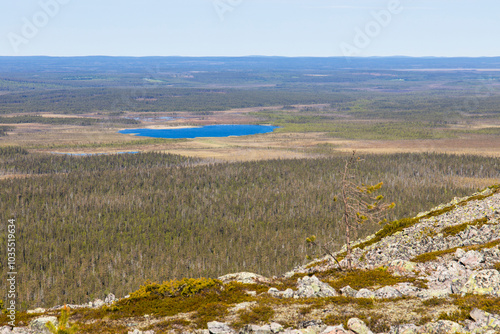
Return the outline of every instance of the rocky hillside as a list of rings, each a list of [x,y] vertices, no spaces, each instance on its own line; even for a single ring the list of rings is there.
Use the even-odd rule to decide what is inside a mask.
[[[104,301],[98,300],[85,305],[69,305],[71,312],[70,322],[77,324],[80,333],[163,333],[176,332],[206,334],[254,333],[259,334],[290,334],[441,333],[500,333],[500,186],[496,185],[466,198],[460,198],[418,215],[390,223],[377,233],[354,244],[354,267],[352,271],[340,270],[331,258],[326,257],[296,268],[280,277],[267,278],[253,273],[240,273],[223,276],[218,279],[186,279],[161,283],[146,282],[139,290],[118,300],[111,294]],[[20,326],[14,329],[14,333],[43,333],[47,321],[57,322],[61,306],[48,309],[39,309],[17,314],[17,321]],[[345,267],[345,249],[335,254]],[[0,327],[0,333],[11,333],[11,327]],[[3,315],[3,325],[9,320]]]

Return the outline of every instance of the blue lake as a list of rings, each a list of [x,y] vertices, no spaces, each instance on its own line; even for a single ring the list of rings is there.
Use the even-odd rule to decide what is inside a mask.
[[[180,139],[187,138],[220,137],[239,136],[261,134],[273,132],[274,129],[278,128],[277,126],[263,125],[210,125],[207,126],[191,128],[163,129],[148,129],[144,128],[140,129],[128,129],[120,131],[118,133],[127,134],[132,134],[139,136],[158,138]]]

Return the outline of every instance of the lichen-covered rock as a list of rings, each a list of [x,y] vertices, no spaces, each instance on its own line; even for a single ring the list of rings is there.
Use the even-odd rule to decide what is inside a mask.
[[[0,334],[36,334],[34,331],[26,327],[14,327],[12,330],[10,326],[2,326],[4,327],[0,327]]]
[[[363,321],[357,318],[352,318],[350,319],[349,319],[347,324],[349,329],[355,333],[358,334],[373,334],[373,333],[367,326]]]
[[[116,297],[113,293],[109,293],[106,297],[104,301],[104,303],[108,304],[112,304],[113,303],[118,300],[117,299]]]
[[[328,326],[319,334],[348,334],[348,332],[344,329],[343,325],[339,325],[337,326]]]
[[[419,334],[420,328],[420,327],[413,324],[404,324],[402,325],[392,326],[390,331],[389,334]]]
[[[466,333],[464,327],[459,324],[452,321],[444,320],[438,320],[440,321],[428,323],[420,327],[419,333],[424,334],[455,334]]]
[[[274,288],[270,288],[267,293],[274,297],[279,298],[293,298],[295,294],[293,290],[289,288],[284,291],[279,291],[278,289]]]
[[[332,297],[338,295],[336,291],[329,285],[321,281],[314,275],[310,277],[308,275],[298,279],[297,283],[298,289],[294,294],[294,298],[300,298],[323,297]]]
[[[207,325],[210,334],[233,334],[236,332],[225,323],[216,321],[212,321],[214,322],[208,322]]]
[[[486,332],[490,330],[500,331],[500,315],[492,314],[476,308],[469,313],[471,317],[475,322],[469,324],[468,330],[477,333]]]
[[[396,289],[390,286],[385,286],[375,291],[375,296],[376,298],[389,299],[395,298],[402,297],[402,293]]]
[[[396,276],[407,276],[413,274],[413,272],[416,268],[416,263],[414,262],[402,260],[395,260],[393,261],[392,261],[388,264],[386,266],[389,272]]]
[[[470,293],[471,294],[490,295],[500,297],[500,273],[496,270],[492,269],[480,270],[482,271],[475,272],[468,278],[467,282],[463,285],[459,291],[464,294]]]
[[[30,320],[29,328],[36,334],[50,334],[50,332],[46,326],[47,323],[50,322],[57,326],[58,322],[57,318],[54,316],[43,316],[45,317],[40,317],[32,320],[31,322]]]
[[[356,295],[358,292],[359,291],[352,288],[348,285],[340,289],[340,291],[343,296],[350,297],[356,297]]]
[[[259,326],[250,324],[245,326],[239,331],[239,334],[272,334],[271,326],[269,325]]]
[[[284,328],[283,327],[281,324],[274,322],[273,321],[270,325],[270,330],[271,328],[272,333],[277,333],[282,332]]]
[[[479,266],[481,262],[485,261],[484,260],[484,258],[481,253],[477,251],[471,250],[464,254],[459,260],[460,263],[471,268],[475,268]]]
[[[248,272],[241,272],[239,273],[228,274],[217,278],[221,281],[225,284],[226,284],[233,281],[236,282],[247,284],[270,283],[270,279],[267,278],[261,275],[256,274]]]
[[[375,298],[375,293],[372,291],[368,289],[362,288],[357,293],[355,297],[358,298]]]

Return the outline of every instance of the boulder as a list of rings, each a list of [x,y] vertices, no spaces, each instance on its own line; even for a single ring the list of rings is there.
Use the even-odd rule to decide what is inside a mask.
[[[282,292],[281,296],[283,297],[281,298],[293,298],[294,294],[294,291],[290,288],[286,289],[286,290]]]
[[[208,322],[207,325],[210,334],[234,334],[235,332],[234,330],[229,327],[226,323],[218,322],[219,321],[214,321],[212,322]]]
[[[92,302],[92,307],[95,308],[99,308],[105,305],[105,302],[100,299],[97,299]]]
[[[402,295],[407,296],[416,296],[418,292],[422,291],[421,290],[421,289],[417,287],[410,283],[398,283],[394,288],[399,291]]]
[[[413,272],[416,268],[417,266],[415,262],[413,262],[399,259],[397,260],[392,261],[387,265],[386,266],[388,270],[388,271],[392,273],[396,276],[407,276],[413,274]]]
[[[249,324],[249,325],[244,326],[239,332],[239,334],[271,334],[273,333],[271,329],[270,325],[267,325],[261,326]]]
[[[471,318],[476,322],[482,324],[487,323],[489,317],[489,313],[476,308],[474,308],[470,313]]]
[[[479,252],[472,250],[464,254],[459,260],[459,262],[465,266],[472,268],[479,266],[481,262],[484,262],[484,258],[483,255]]]
[[[274,322],[273,321],[270,325],[270,330],[271,328],[272,333],[278,333],[283,331],[283,326],[281,324]]]
[[[484,331],[493,330],[500,331],[500,315],[491,314],[476,308],[470,312],[470,317],[476,322],[469,325],[469,329],[471,329],[477,332]]]
[[[46,312],[46,309],[42,308],[35,308],[37,309],[29,310],[28,309],[27,314],[41,314]]]
[[[359,291],[352,288],[348,285],[340,289],[342,295],[348,297],[356,297],[356,295],[358,292]]]
[[[109,293],[106,297],[104,301],[104,303],[109,304],[110,304],[114,303],[117,299],[115,295],[111,293]]]
[[[32,320],[29,324],[29,328],[36,334],[50,334],[50,332],[46,326],[47,322],[52,322],[56,327],[58,323],[57,317],[53,316],[46,316],[44,317],[40,317]]]
[[[466,333],[464,327],[459,324],[452,321],[444,320],[440,320],[436,322],[428,323],[421,327],[420,333],[431,334],[457,334]]]
[[[343,325],[339,325],[337,326],[328,326],[319,334],[348,334],[348,333],[343,327]]]
[[[466,252],[462,249],[461,248],[457,248],[454,255],[456,259],[459,259],[465,256]]]
[[[320,281],[317,277],[313,275],[312,277],[306,276],[298,279],[298,290],[294,293],[294,298],[300,298],[323,297],[329,297],[338,296],[337,292],[332,287],[327,284]]]
[[[355,333],[358,334],[373,334],[373,333],[367,326],[363,321],[357,318],[352,318],[350,319],[349,319],[347,324],[349,329]]]
[[[128,334],[155,334],[154,331],[150,330],[146,331],[142,331],[137,329],[132,330],[134,331],[128,331]]]
[[[373,298],[375,297],[375,293],[373,291],[364,288],[359,290],[355,297],[358,298]]]
[[[420,327],[417,326],[413,324],[404,324],[402,325],[392,326],[390,331],[389,334],[420,334]]]
[[[375,297],[384,299],[388,299],[401,297],[403,296],[402,293],[393,287],[389,286],[385,286],[375,291]]]
[[[287,290],[283,291],[279,291],[278,289],[274,288],[270,288],[267,293],[274,297],[279,298],[293,298],[294,296],[294,292],[292,289],[288,288]]]
[[[480,270],[482,271],[475,272],[470,276],[465,284],[461,288],[458,292],[465,294],[469,293],[471,294],[490,295],[500,297],[500,273],[496,270],[492,269]]]
[[[261,275],[256,274],[248,272],[241,272],[239,273],[228,274],[217,278],[221,281],[225,284],[226,284],[233,281],[236,282],[247,284],[270,283],[270,279],[267,278]]]

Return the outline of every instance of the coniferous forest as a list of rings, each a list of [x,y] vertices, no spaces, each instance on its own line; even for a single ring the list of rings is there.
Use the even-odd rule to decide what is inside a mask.
[[[0,180],[1,194],[0,209],[2,221],[15,216],[18,228],[19,260],[23,265],[19,270],[21,281],[19,299],[27,306],[85,302],[109,292],[123,295],[135,289],[147,279],[161,281],[174,278],[207,276],[213,277],[227,273],[245,270],[267,275],[277,275],[303,262],[308,252],[304,237],[314,233],[324,240],[332,238],[342,242],[342,232],[337,226],[340,216],[333,198],[339,191],[339,174],[345,160],[342,155],[329,158],[210,164],[173,155],[153,153],[82,157],[29,154],[24,149],[10,147],[1,151],[2,171],[30,173],[30,177]],[[365,160],[356,172],[359,183],[384,182],[386,196],[397,204],[388,218],[393,219],[417,213],[457,196],[469,194],[475,189],[462,180],[470,178],[489,178],[499,176],[500,164],[496,158],[432,154],[364,155]],[[361,236],[376,231],[379,226],[367,225],[361,228]]]

